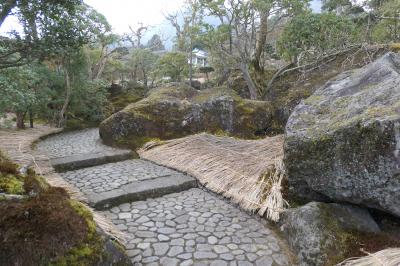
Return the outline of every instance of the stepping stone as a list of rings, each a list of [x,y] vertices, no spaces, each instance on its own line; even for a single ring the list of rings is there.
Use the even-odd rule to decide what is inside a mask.
[[[90,154],[81,154],[64,157],[59,158],[55,158],[50,160],[53,167],[57,172],[64,172],[83,168],[88,167],[100,165],[108,163],[116,162],[130,159],[134,157],[134,152],[127,150],[119,150],[121,151],[106,152]]]
[[[198,186],[197,180],[190,176],[178,173],[174,175],[130,183],[113,190],[99,193],[93,192],[85,194],[88,200],[89,205],[99,210],[103,210],[128,202],[132,202],[145,200],[149,198],[154,198],[173,193],[184,191]]]

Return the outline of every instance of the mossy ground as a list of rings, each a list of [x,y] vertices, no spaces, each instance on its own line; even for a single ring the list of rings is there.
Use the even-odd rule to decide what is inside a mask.
[[[19,175],[18,166],[9,161],[5,156],[0,154],[0,192],[10,194],[21,194],[27,198],[19,200],[0,200],[0,265],[78,265],[96,265],[106,256],[103,250],[104,241],[96,231],[96,225],[91,214],[81,203],[71,200],[65,190],[61,188],[51,187],[31,170],[25,175]]]
[[[19,174],[18,170],[17,165],[8,160],[4,155],[0,153],[0,193],[13,194],[20,194],[18,195],[24,194],[25,190],[24,189],[24,180],[25,178]]]

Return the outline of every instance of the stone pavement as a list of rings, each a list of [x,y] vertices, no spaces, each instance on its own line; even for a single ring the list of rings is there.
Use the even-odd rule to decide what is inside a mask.
[[[105,213],[121,231],[129,232],[132,236],[127,247],[127,253],[134,263],[148,265],[257,265],[261,266],[276,265],[289,265],[287,257],[283,252],[278,240],[267,226],[265,221],[249,215],[230,204],[202,189],[195,188],[183,192],[171,194],[158,198],[144,201],[122,204],[109,210]]]
[[[51,159],[53,167],[60,172],[73,170],[81,168],[87,167],[125,160],[132,158],[133,154],[130,150],[126,150],[110,147],[101,143],[97,127],[92,129],[88,129],[60,134],[46,138],[44,141],[38,143],[37,150],[42,153],[47,155]]]
[[[159,166],[150,162],[143,160],[127,160],[119,162],[112,163],[66,172],[61,174],[62,177],[75,186],[86,192],[96,192],[98,193],[108,191],[119,188],[122,186],[132,182],[139,181],[169,176],[174,174],[178,174],[177,172],[164,167]]]
[[[101,143],[99,136],[98,130],[99,129],[95,128],[77,131],[69,132],[51,136],[42,141],[38,143],[37,148],[40,152],[47,154],[51,159],[70,156],[81,154],[106,153],[107,152],[118,152],[121,150],[119,149],[107,146]]]
[[[91,205],[100,210],[122,231],[128,234],[127,253],[131,258],[134,265],[282,265],[291,265],[285,247],[270,229],[265,220],[242,211],[219,196],[197,187],[197,183],[194,178],[148,161],[137,159],[118,161],[65,172],[60,174],[65,180],[85,194]],[[111,152],[119,153],[118,149],[108,147],[102,144],[95,129],[61,134],[50,137],[37,145],[39,150],[54,158],[73,157],[77,155],[104,154]]]

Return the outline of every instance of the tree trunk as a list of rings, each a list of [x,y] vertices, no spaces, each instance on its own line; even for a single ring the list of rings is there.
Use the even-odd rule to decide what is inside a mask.
[[[143,82],[146,89],[148,86],[148,79],[147,75],[145,71],[143,71]]]
[[[70,101],[71,95],[71,88],[69,72],[67,68],[65,66],[64,74],[65,72],[65,78],[66,92],[66,96],[64,102],[64,103],[60,112],[59,115],[58,127],[63,127],[65,123],[65,114]]]
[[[100,79],[101,76],[104,70],[105,66],[107,62],[108,57],[107,54],[107,48],[104,46],[103,46],[101,54],[101,56],[98,63],[96,65],[95,71],[92,75],[92,80],[96,80]]]
[[[23,112],[16,112],[16,125],[18,129],[24,129],[25,127],[24,119],[25,113]]]
[[[29,112],[29,118],[30,124],[30,128],[33,128],[34,126],[34,121],[32,109],[30,109]]]
[[[190,39],[190,50],[189,57],[190,55],[189,61],[190,59],[189,66],[189,74],[190,86],[192,86],[193,74],[193,57],[192,40],[192,36]]]
[[[17,1],[15,0],[6,0],[2,5],[2,9],[0,11],[0,28],[1,26],[2,25],[6,18],[14,7],[17,5]]]
[[[134,67],[133,77],[133,81],[136,82],[137,82],[137,70],[138,66],[136,64]]]
[[[250,75],[247,64],[242,62],[241,64],[240,62],[240,69],[242,72],[244,78],[248,87],[250,95],[250,97],[252,100],[256,100],[257,98],[257,88],[255,84]]]
[[[254,66],[256,70],[261,70],[262,68],[261,63],[261,59],[264,48],[266,43],[266,39],[268,31],[268,13],[270,12],[265,12],[261,14],[260,23],[260,27],[256,44],[256,48],[254,62]]]

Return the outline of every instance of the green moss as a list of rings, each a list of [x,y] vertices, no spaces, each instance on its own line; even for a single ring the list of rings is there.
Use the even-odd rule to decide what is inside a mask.
[[[24,181],[22,177],[17,176],[10,174],[0,174],[0,192],[3,192],[9,194],[23,194],[25,193],[24,186]]]
[[[80,120],[82,119],[68,119],[65,124],[64,131],[68,131],[79,130],[88,128],[97,127],[99,122]]]
[[[71,207],[82,217],[84,218],[87,224],[88,228],[88,236],[89,240],[93,238],[96,233],[96,225],[93,219],[93,217],[92,213],[88,210],[86,206],[79,202],[74,200],[70,200],[69,202]]]
[[[304,100],[304,103],[308,105],[314,104],[320,102],[322,98],[322,96],[318,95],[313,95]]]
[[[191,101],[194,103],[201,104],[213,98],[221,96],[230,96],[236,99],[240,98],[234,91],[230,90],[226,87],[215,87],[209,89],[203,90],[197,93],[192,97]]]
[[[394,52],[400,52],[400,43],[394,43],[389,45],[389,49]]]
[[[70,200],[69,203],[72,208],[82,217],[85,219],[87,226],[87,234],[86,238],[83,243],[78,246],[71,249],[65,255],[50,263],[50,265],[57,266],[82,265],[96,265],[106,255],[104,251],[104,240],[97,234],[96,229],[96,225],[94,221],[91,213],[83,204],[79,202],[74,200]]]
[[[345,252],[349,244],[355,237],[351,232],[343,230],[339,223],[337,219],[331,211],[328,206],[324,204],[320,204],[319,207],[321,215],[322,223],[325,227],[324,230],[326,235],[331,238],[323,240],[322,244],[325,248],[327,253],[328,260],[325,265],[335,265],[345,259]]]
[[[111,98],[111,102],[113,107],[114,107],[114,112],[120,111],[126,107],[130,104],[135,103],[143,99],[145,93],[141,90],[134,91],[131,91],[117,95],[117,96]]]

